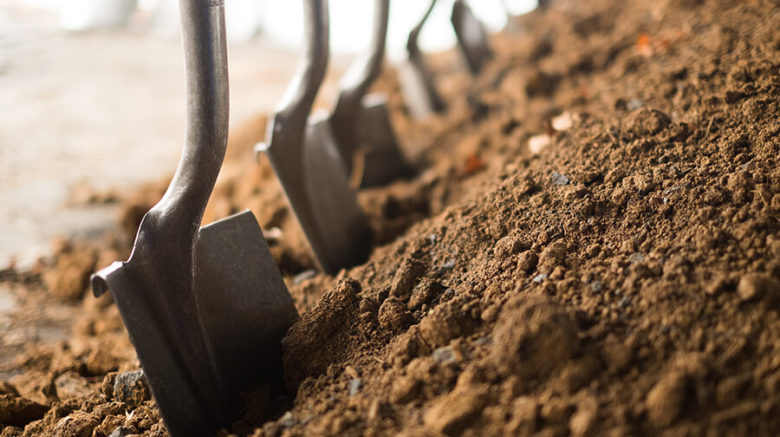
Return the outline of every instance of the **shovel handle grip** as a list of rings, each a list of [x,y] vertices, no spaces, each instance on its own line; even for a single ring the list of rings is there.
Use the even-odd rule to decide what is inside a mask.
[[[225,155],[229,117],[229,93],[223,0],[180,0],[186,78],[186,128],[184,149],[172,181],[162,199],[152,210],[169,220],[171,229],[191,231],[193,237],[199,227],[207,202],[215,183]]]

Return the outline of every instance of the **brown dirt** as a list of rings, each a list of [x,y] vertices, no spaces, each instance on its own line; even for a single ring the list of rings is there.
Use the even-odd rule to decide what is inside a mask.
[[[517,19],[522,32],[495,36],[496,60],[472,81],[454,52],[436,57],[441,89],[452,107],[443,115],[422,123],[407,118],[391,71],[377,87],[388,92],[399,137],[421,172],[414,179],[359,193],[377,233],[377,246],[366,263],[332,277],[319,273],[267,163],[242,158],[262,135],[263,117],[232,133],[230,157],[205,217],[207,222],[247,207],[256,213],[303,316],[284,339],[286,381],[292,395],[266,404],[262,389],[248,398],[244,417],[221,434],[258,435],[779,435],[780,418],[780,139],[780,8],[772,1],[666,1],[637,5],[616,1],[558,1],[548,10]],[[2,280],[35,296],[43,281],[59,299],[71,299],[80,312],[70,337],[55,344],[32,345],[0,370],[12,376],[0,388],[1,435],[105,436],[121,426],[120,434],[164,435],[165,431],[142,378],[114,306],[104,298],[80,297],[87,265],[103,265],[126,252],[128,237],[116,237],[110,251],[61,244],[54,260],[31,273],[3,272]],[[133,233],[141,214],[159,197],[161,184],[153,184],[129,202],[122,224]]]

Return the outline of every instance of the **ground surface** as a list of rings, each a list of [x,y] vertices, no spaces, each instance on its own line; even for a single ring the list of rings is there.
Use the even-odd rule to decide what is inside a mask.
[[[626,6],[624,1],[557,1],[549,10],[518,19],[515,33],[495,36],[496,60],[472,81],[453,52],[436,58],[439,84],[451,107],[444,115],[420,123],[406,118],[392,73],[377,86],[389,92],[400,139],[420,171],[414,179],[359,193],[376,232],[376,247],[367,263],[331,277],[318,272],[267,164],[234,160],[226,164],[205,222],[249,206],[257,214],[302,315],[284,339],[286,377],[291,396],[266,402],[261,389],[249,398],[243,418],[224,431],[242,435],[777,435],[780,431],[780,170],[780,33],[780,8],[772,1],[685,1]],[[16,331],[25,326],[70,326],[72,337],[58,343],[15,344],[4,335],[4,351],[21,353],[1,366],[9,381],[0,385],[0,422],[5,436],[51,433],[62,436],[125,434],[165,435],[164,427],[144,385],[115,307],[104,298],[82,297],[88,272],[126,255],[128,236],[118,233],[99,242],[62,243],[51,260],[29,273],[3,271],[2,288],[28,309],[3,316],[2,323]],[[127,198],[122,224],[129,234],[165,184],[156,183]],[[263,134],[263,118],[232,132],[230,156],[243,156]],[[54,310],[54,297],[77,304],[81,314],[70,319]]]

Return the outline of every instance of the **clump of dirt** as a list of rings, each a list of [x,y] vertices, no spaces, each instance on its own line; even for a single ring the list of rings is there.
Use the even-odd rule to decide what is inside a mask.
[[[780,62],[780,8],[770,1],[702,1],[634,3],[561,0],[514,22],[514,32],[494,36],[495,58],[477,78],[470,78],[456,52],[437,55],[432,62],[450,107],[444,114],[419,123],[408,116],[392,70],[376,86],[387,93],[401,141],[420,172],[412,179],[361,192],[358,197],[379,237],[369,261],[332,277],[320,273],[267,163],[234,158],[225,165],[204,222],[249,208],[257,215],[302,315],[283,341],[288,399],[272,399],[270,413],[261,413],[268,401],[261,390],[248,398],[243,418],[221,434],[272,435],[773,435],[780,433],[780,222]],[[122,426],[132,433],[163,435],[164,427],[144,385],[138,369],[115,307],[103,298],[86,297],[74,304],[82,311],[70,339],[29,349],[7,368],[14,376],[0,388],[0,399],[13,414],[1,416],[4,436],[56,433],[60,435],[107,435]],[[246,156],[264,131],[262,118],[231,134],[230,156]],[[161,195],[158,183],[130,203],[123,222],[133,233],[141,214]],[[90,262],[102,266],[103,250],[92,253]],[[34,275],[26,279],[28,289],[42,282]],[[113,256],[127,248],[116,242]]]

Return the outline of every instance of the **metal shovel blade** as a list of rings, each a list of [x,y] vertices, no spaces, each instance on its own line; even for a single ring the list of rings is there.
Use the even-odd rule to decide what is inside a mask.
[[[326,0],[305,0],[304,5],[304,17],[306,24],[306,50],[298,71],[291,82],[279,108],[268,127],[268,143],[256,146],[256,152],[265,152],[282,186],[289,203],[305,234],[321,267],[328,273],[334,274],[344,267],[350,267],[364,261],[371,248],[371,229],[357,202],[356,196],[349,186],[346,168],[342,162],[332,134],[329,116],[309,117],[314,99],[325,75],[329,55],[328,40],[328,9]]]
[[[200,228],[196,254],[195,292],[202,325],[219,374],[229,398],[224,400],[234,411],[240,406],[238,394],[250,391],[260,383],[275,388],[282,388],[281,341],[286,331],[297,320],[298,314],[254,215],[248,210]]]
[[[186,323],[197,319],[194,314],[168,317],[170,309],[160,297],[171,290],[154,267],[155,259],[134,258],[125,263],[117,262],[95,274],[92,281],[96,296],[110,289],[136,351],[155,400],[162,414],[170,433],[174,436],[192,435],[197,436],[211,433],[224,423],[229,412],[218,402],[225,397],[221,385],[215,378],[210,365],[211,361],[205,343],[189,340],[186,331],[199,328],[198,323]],[[176,318],[182,318],[184,323],[176,323]]]
[[[303,163],[306,185],[312,210],[311,218],[315,222],[308,226],[316,227],[317,231],[309,239],[311,246],[324,270],[330,273],[337,272],[341,267],[359,264],[367,258],[370,251],[372,234],[365,217],[357,202],[356,195],[350,187],[346,171],[338,153],[331,130],[328,118],[314,116],[306,128]]]
[[[398,178],[405,178],[413,176],[415,171],[403,154],[398,143],[390,118],[386,97],[382,94],[374,93],[366,95],[363,99],[358,121],[357,135],[359,144],[363,145],[363,175],[361,179],[361,187],[368,187],[384,185]]]
[[[464,56],[469,69],[473,76],[478,74],[481,70],[486,61],[492,57],[492,51],[489,45],[487,35],[483,25],[477,18],[469,6],[463,0],[456,0],[453,5],[451,20],[457,39],[459,48]]]
[[[93,276],[93,286],[97,294],[110,290],[118,306],[158,405],[172,435],[208,435],[234,418],[241,405],[240,393],[251,392],[259,383],[274,388],[281,388],[281,338],[297,317],[297,312],[252,212],[247,211],[200,228],[195,251],[195,272],[192,293],[187,284],[177,284],[171,272],[175,260],[162,254],[156,255],[146,241],[155,240],[154,232],[147,231],[139,237],[133,257],[127,263],[116,263]],[[188,305],[184,297],[194,297],[195,305]]]

